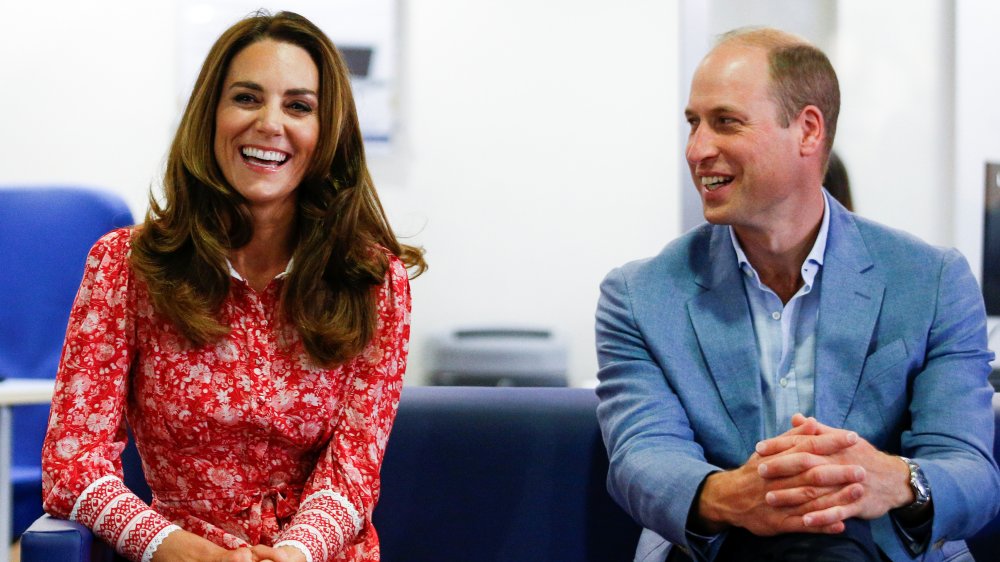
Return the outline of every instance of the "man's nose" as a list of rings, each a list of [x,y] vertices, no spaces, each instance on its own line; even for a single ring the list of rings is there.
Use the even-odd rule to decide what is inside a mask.
[[[689,163],[694,164],[717,155],[718,151],[715,141],[715,135],[706,127],[702,125],[698,125],[690,134],[688,140],[686,150],[686,157]]]

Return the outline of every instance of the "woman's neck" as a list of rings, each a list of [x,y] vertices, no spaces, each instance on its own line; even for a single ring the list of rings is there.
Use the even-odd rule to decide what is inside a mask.
[[[262,217],[254,216],[253,235],[251,239],[246,245],[232,251],[230,258],[232,265],[254,290],[259,292],[265,289],[272,279],[286,269],[294,249],[294,229],[295,219],[293,215]]]

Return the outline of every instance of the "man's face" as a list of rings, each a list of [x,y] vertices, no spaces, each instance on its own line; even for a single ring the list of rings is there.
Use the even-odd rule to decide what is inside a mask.
[[[719,46],[706,56],[695,73],[685,114],[690,127],[686,156],[694,183],[701,196],[705,218],[712,224],[726,224],[753,229],[767,229],[798,205],[794,194],[803,192],[799,146],[799,126],[794,120],[788,128],[779,124],[779,109],[769,91],[769,75],[766,51],[761,48],[731,43]]]

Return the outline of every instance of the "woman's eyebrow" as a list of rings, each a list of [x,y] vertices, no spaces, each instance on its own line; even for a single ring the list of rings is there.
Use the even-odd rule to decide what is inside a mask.
[[[250,81],[238,81],[231,84],[228,89],[238,88],[242,88],[260,92],[264,90],[262,86],[257,83]],[[307,88],[293,88],[285,91],[285,95],[294,96],[309,95],[318,97],[318,94],[314,90]]]

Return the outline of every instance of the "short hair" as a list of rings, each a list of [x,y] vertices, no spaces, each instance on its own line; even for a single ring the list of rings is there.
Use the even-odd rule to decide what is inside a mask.
[[[832,150],[840,107],[840,90],[837,75],[827,56],[818,48],[799,36],[772,28],[739,28],[720,35],[717,45],[733,42],[766,49],[768,58],[771,95],[779,108],[779,123],[786,128],[806,106],[812,105],[818,108],[823,115],[826,129],[825,150],[827,158]]]

